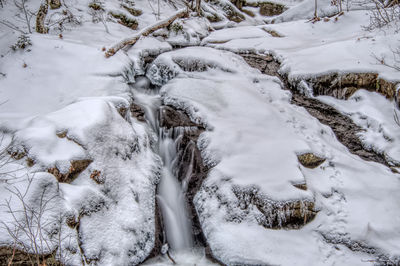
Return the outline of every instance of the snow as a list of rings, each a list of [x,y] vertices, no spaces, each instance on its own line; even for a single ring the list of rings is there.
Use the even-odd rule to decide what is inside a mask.
[[[80,265],[83,260],[96,260],[101,265],[120,264],[137,264],[147,258],[153,249],[155,237],[155,195],[161,164],[159,157],[152,151],[149,128],[130,116],[129,107],[132,100],[128,82],[136,62],[141,62],[140,58],[121,52],[110,58],[105,58],[102,48],[107,47],[126,36],[133,31],[115,23],[107,22],[110,33],[106,33],[102,23],[92,23],[87,11],[88,1],[77,3],[70,8],[75,15],[80,17],[82,24],[70,27],[62,33],[62,38],[52,31],[50,35],[30,34],[32,45],[23,51],[11,51],[10,47],[20,35],[1,24],[0,57],[0,72],[5,73],[0,78],[0,129],[15,137],[11,149],[25,152],[26,156],[20,160],[12,160],[4,170],[20,169],[8,175],[1,174],[1,202],[11,197],[13,211],[22,207],[8,190],[17,187],[23,192],[28,187],[28,177],[34,178],[28,195],[40,195],[44,185],[49,184],[52,188],[50,196],[54,196],[51,202],[55,207],[48,215],[61,218],[62,254],[57,251],[67,265]],[[58,183],[55,176],[47,172],[49,168],[56,167],[62,173],[68,173],[74,160],[88,159],[92,162],[70,183]],[[142,44],[141,52],[156,54],[172,48],[167,44],[160,42],[154,45]],[[0,9],[0,17],[12,20],[14,3],[7,1],[7,9]],[[0,230],[0,244],[12,243],[11,237],[2,226]],[[1,222],[13,222],[2,204],[0,211]],[[69,218],[79,223],[79,227],[71,228],[65,224]],[[96,171],[100,172],[99,185],[90,177]],[[37,207],[37,196],[28,196],[27,201]],[[128,111],[124,118],[117,112],[121,107]],[[33,167],[27,167],[26,158],[33,159]],[[54,230],[53,225],[43,225],[44,230]],[[23,238],[24,243],[29,245],[29,239]],[[56,245],[52,245],[51,250],[59,243],[54,239]],[[36,9],[35,2],[31,8]],[[138,64],[138,69],[144,67]]]
[[[146,97],[139,89],[148,90],[148,81],[134,76],[145,74],[154,85],[162,86],[161,92],[162,102],[185,111],[191,119],[207,128],[197,141],[205,163],[211,170],[195,198],[195,205],[203,231],[214,257],[225,264],[334,265],[364,265],[380,256],[398,263],[400,255],[399,175],[384,165],[365,161],[349,152],[337,139],[330,128],[321,124],[302,108],[292,105],[290,92],[282,90],[280,81],[249,67],[242,58],[230,52],[253,52],[273,55],[281,64],[280,73],[287,74],[290,82],[330,73],[373,72],[390,81],[399,81],[398,71],[380,64],[373,56],[385,57],[389,65],[393,63],[392,51],[400,38],[394,27],[366,32],[362,27],[369,24],[369,14],[356,3],[351,4],[352,10],[328,21],[308,22],[313,14],[314,0],[295,1],[285,0],[274,1],[290,8],[281,15],[267,19],[257,15],[238,24],[228,20],[224,6],[233,4],[226,0],[215,3],[202,1],[203,10],[221,18],[221,22],[211,23],[203,18],[193,16],[177,20],[183,29],[174,33],[164,29],[140,40],[132,47],[106,59],[103,50],[151,25],[164,19],[186,5],[181,1],[147,1],[135,1],[135,8],[144,11],[140,17],[132,17],[116,0],[108,1],[104,6],[105,26],[100,22],[94,23],[88,8],[89,1],[65,0],[80,24],[67,23],[62,33],[55,23],[48,35],[28,34],[33,44],[24,50],[12,51],[9,47],[15,43],[20,33],[0,23],[0,128],[4,137],[0,143],[2,149],[14,138],[10,150],[26,153],[20,161],[12,159],[0,169],[0,202],[11,198],[10,207],[16,211],[21,210],[21,204],[9,189],[25,191],[32,179],[26,199],[35,208],[39,208],[39,197],[46,187],[52,209],[43,217],[52,221],[45,230],[58,230],[56,219],[61,218],[61,234],[65,263],[69,265],[81,265],[83,261],[104,265],[140,264],[150,255],[155,243],[155,201],[162,163],[153,146],[156,138],[149,126],[131,116],[129,108],[134,99],[148,109],[160,99],[156,91]],[[375,93],[359,90],[346,101],[318,95],[319,100],[333,106],[365,130],[359,134],[365,147],[381,152],[393,163],[400,162],[398,125],[393,121],[393,112],[400,114],[394,103]],[[259,224],[263,214],[252,202],[245,210],[238,195],[252,195],[275,205],[299,201],[315,203],[316,218],[299,229],[268,229]],[[74,160],[90,159],[90,164],[69,183],[59,183],[47,169],[54,167],[67,174]],[[171,253],[180,265],[213,265],[204,256],[203,249],[185,252]],[[2,2],[6,6],[0,9],[0,20],[9,20],[26,33],[29,29],[12,1]],[[107,14],[111,9],[138,20],[138,29],[134,31],[110,20]],[[297,154],[311,152],[327,160],[314,170],[306,168],[298,162]],[[332,15],[337,11],[328,0],[319,1],[319,16]],[[12,227],[16,224],[5,205],[0,205],[0,221]],[[11,244],[12,239],[4,227],[0,227],[0,245]],[[161,256],[145,263],[152,265],[171,265],[171,260]],[[41,1],[28,1],[28,9],[36,12]],[[144,59],[158,56],[146,71]],[[51,250],[58,241],[47,234],[44,238],[52,242]],[[57,17],[57,9],[48,13],[53,22]],[[66,226],[69,219],[79,222],[79,226]],[[306,183],[307,191],[292,186]],[[275,31],[284,37],[274,37],[267,31]],[[101,176],[97,182],[92,177],[98,170]],[[32,159],[35,165],[28,167],[27,158]],[[27,245],[30,241],[26,236],[20,236]],[[172,47],[196,46],[177,50]],[[120,113],[121,108],[128,111],[123,117]],[[266,25],[263,20],[276,23]]]
[[[399,143],[400,139],[399,130],[399,126],[395,121],[395,113],[399,117],[399,112],[394,103],[388,100],[383,96],[377,93],[364,90],[358,90],[347,100],[339,100],[332,97],[322,96],[316,97],[319,99],[335,108],[348,116],[358,125],[362,127],[364,131],[360,133],[361,140],[367,149],[371,149],[384,154],[389,161],[398,162],[400,161],[400,156]]]
[[[377,250],[377,254],[398,256],[400,237],[399,230],[400,212],[396,205],[400,199],[397,192],[400,187],[400,179],[386,167],[376,163],[364,161],[351,153],[339,143],[330,128],[322,125],[302,108],[290,104],[290,94],[280,89],[279,83],[273,78],[259,74],[239,60],[234,64],[227,64],[231,69],[209,68],[202,72],[190,70],[193,64],[202,65],[209,63],[204,54],[209,55],[209,48],[194,47],[165,53],[154,61],[154,65],[162,64],[177,69],[174,62],[179,54],[186,57],[185,65],[178,70],[179,74],[163,86],[161,90],[164,104],[172,105],[189,113],[192,119],[205,124],[208,130],[201,134],[199,144],[204,160],[212,168],[195,198],[195,204],[203,230],[214,256],[226,264],[244,263],[267,264],[277,264],[316,265],[336,263],[341,264],[351,261],[353,265],[361,265],[372,256],[362,252],[352,252],[342,244],[328,244],[323,237],[329,237],[350,243],[362,243]],[[259,212],[251,208],[247,214],[238,209],[239,202],[233,191],[238,189],[243,191],[254,189],[263,197],[278,203],[299,200],[315,201],[316,209],[320,211],[312,222],[298,230],[276,230],[266,229],[257,223]],[[311,152],[328,159],[316,169],[306,169],[298,163],[296,153]],[[216,66],[237,57],[233,54],[222,51],[218,54],[215,50],[212,56],[207,57],[219,62],[212,62]],[[292,184],[306,182],[308,187],[306,191],[295,188]],[[151,80],[153,73],[151,66],[147,74]],[[237,223],[229,217],[240,219]]]
[[[400,37],[391,27],[384,31],[367,32],[361,26],[367,27],[369,23],[368,11],[362,10],[347,12],[336,20],[331,19],[327,22],[321,21],[313,23],[302,20],[254,27],[274,30],[285,37],[273,37],[266,33],[264,37],[259,35],[259,31],[253,30],[249,31],[248,27],[239,27],[212,32],[208,37],[203,40],[202,44],[211,47],[237,52],[245,52],[250,51],[271,54],[281,62],[281,71],[288,74],[289,79],[298,79],[330,73],[369,72],[379,73],[381,77],[398,82],[398,73],[393,69],[380,64],[373,55],[386,58],[389,64],[393,63],[392,44],[397,42]],[[235,37],[226,39],[229,35]]]

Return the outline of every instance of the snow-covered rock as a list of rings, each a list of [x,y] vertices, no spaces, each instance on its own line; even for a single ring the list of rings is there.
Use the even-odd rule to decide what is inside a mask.
[[[165,84],[162,88],[163,102],[188,113],[192,120],[204,124],[207,130],[201,134],[198,143],[204,162],[211,169],[195,197],[194,202],[203,232],[214,258],[227,265],[246,264],[289,264],[294,261],[299,265],[319,265],[332,263],[362,265],[362,260],[383,256],[387,258],[398,256],[400,234],[394,233],[400,218],[399,208],[394,207],[400,198],[395,191],[400,187],[399,178],[383,165],[365,161],[352,154],[338,142],[330,128],[321,124],[303,109],[290,104],[291,93],[281,90],[279,82],[252,69],[235,55],[224,51],[218,52],[206,48],[194,47],[163,54],[153,62],[155,66],[163,65],[165,70],[178,74],[162,76],[150,66],[147,76],[152,80],[162,80]],[[325,159],[318,168],[308,169],[301,165],[296,156],[309,151]],[[304,219],[298,225],[289,218],[297,216]],[[180,55],[185,58],[179,67],[175,61]],[[208,59],[200,58],[201,54],[209,54]],[[212,67],[196,67],[210,64],[213,59]],[[358,244],[360,253],[353,252]],[[219,63],[229,67],[218,68]],[[271,230],[283,227],[292,229]]]

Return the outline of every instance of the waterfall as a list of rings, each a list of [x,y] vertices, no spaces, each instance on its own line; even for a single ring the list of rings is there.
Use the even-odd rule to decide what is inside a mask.
[[[150,84],[145,77],[140,77],[132,87],[134,91],[135,101],[144,109],[146,120],[151,127],[158,135],[158,143],[156,151],[162,159],[163,163],[161,180],[159,185],[157,199],[161,208],[167,241],[171,249],[176,252],[190,250],[193,246],[191,223],[188,217],[186,207],[185,190],[174,174],[175,167],[174,161],[176,157],[176,142],[184,132],[184,128],[171,129],[161,128],[159,125],[159,109],[161,105],[161,98],[157,89],[151,89]]]
[[[171,248],[176,251],[186,250],[192,248],[192,240],[191,225],[187,215],[185,194],[182,186],[174,175],[174,160],[176,157],[176,144],[173,138],[174,134],[174,130],[160,129],[159,148],[159,153],[163,160],[164,164],[162,171],[162,177],[159,185],[157,198],[158,198],[161,208],[163,216],[164,224],[168,242]]]

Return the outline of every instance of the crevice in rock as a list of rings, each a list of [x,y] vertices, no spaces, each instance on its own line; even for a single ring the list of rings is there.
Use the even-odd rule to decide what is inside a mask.
[[[314,98],[309,97],[303,93],[299,92],[300,81],[289,81],[288,77],[279,73],[280,63],[270,55],[263,55],[247,53],[248,54],[240,54],[251,67],[259,69],[263,73],[269,75],[278,77],[282,82],[284,89],[292,91],[292,104],[305,108],[308,112],[322,123],[330,127],[333,131],[340,142],[349,149],[350,152],[367,161],[373,161],[391,167],[392,163],[388,162],[384,155],[373,150],[365,148],[358,135],[363,129],[357,125],[348,117],[342,114],[333,107]],[[342,76],[335,74],[330,75],[313,82],[317,84],[312,86],[317,93],[331,93],[335,92],[335,95],[344,95],[349,87],[360,89],[365,85],[369,89],[376,91],[385,95],[395,97],[391,90],[395,85],[378,78],[378,74],[360,74],[354,73]],[[385,84],[380,90],[376,90],[376,84]]]

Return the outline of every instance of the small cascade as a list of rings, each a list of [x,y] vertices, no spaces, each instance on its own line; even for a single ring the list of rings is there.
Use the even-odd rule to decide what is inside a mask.
[[[158,199],[161,207],[167,239],[170,246],[174,251],[179,251],[191,249],[193,245],[190,220],[188,218],[187,214],[186,201],[183,188],[174,174],[174,158],[176,158],[176,145],[175,141],[181,132],[177,133],[175,129],[168,129],[160,128],[159,149],[159,153],[163,160],[164,164],[162,171],[162,177],[158,189]]]
[[[146,77],[138,77],[136,83],[131,86],[134,91],[135,102],[143,108],[147,123],[152,127],[153,131],[158,133],[158,143],[156,152],[159,154],[163,162],[162,174],[160,183],[158,187],[158,192],[157,199],[161,209],[166,237],[169,247],[175,252],[190,251],[193,247],[191,223],[188,217],[186,205],[185,190],[186,186],[182,186],[175,174],[175,163],[177,142],[184,133],[185,128],[173,128],[169,129],[160,127],[159,118],[159,111],[161,104],[161,99],[157,88],[152,89]]]

